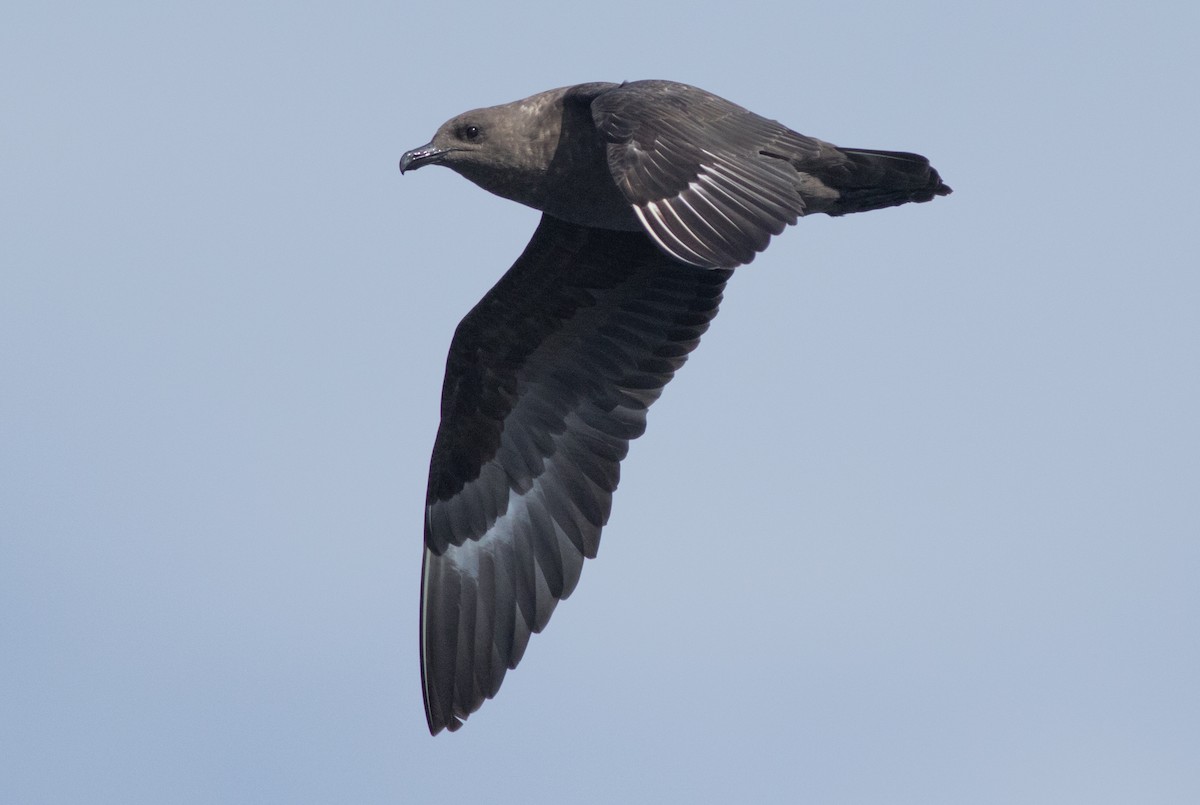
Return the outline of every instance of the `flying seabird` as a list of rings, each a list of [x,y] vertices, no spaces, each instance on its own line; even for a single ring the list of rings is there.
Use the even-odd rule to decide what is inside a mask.
[[[798,133],[694,86],[658,81],[591,83],[550,90],[513,103],[465,112],[442,125],[428,144],[402,154],[400,171],[441,163],[488,191],[543,212],[533,238],[511,268],[458,325],[449,350],[426,497],[420,616],[420,659],[425,709],[431,734],[454,729],[498,691],[506,671],[519,663],[531,635],[544,629],[556,604],[575,590],[585,558],[595,558],[629,442],[643,433],[648,410],[715,317],[731,269],[749,262],[798,217],[816,212],[836,216],[931,199],[951,192],[925,157],[910,153],[842,148]]]

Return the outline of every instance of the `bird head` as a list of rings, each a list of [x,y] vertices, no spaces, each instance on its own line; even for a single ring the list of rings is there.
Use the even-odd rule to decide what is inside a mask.
[[[543,210],[545,178],[559,144],[561,128],[563,90],[556,90],[507,104],[473,110],[453,117],[442,125],[429,143],[404,153],[399,164],[402,173],[428,165],[440,164],[450,168],[484,189],[501,196]]]

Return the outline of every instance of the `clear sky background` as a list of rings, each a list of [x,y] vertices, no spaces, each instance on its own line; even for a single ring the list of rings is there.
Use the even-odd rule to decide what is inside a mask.
[[[1200,268],[1198,253],[1200,14],[1196,3],[642,3],[6,3],[0,26],[0,803],[337,803],[520,802],[1107,803],[1200,801]],[[457,735],[428,736],[420,698],[416,634],[423,495],[446,350],[456,323],[521,252],[538,216],[437,168],[400,178],[396,160],[454,114],[579,81],[668,78],[699,85],[799,130],[841,144],[928,154],[956,193],[935,202],[839,219],[805,218],[732,279],[721,314],[632,447],[599,557],[501,690]]]

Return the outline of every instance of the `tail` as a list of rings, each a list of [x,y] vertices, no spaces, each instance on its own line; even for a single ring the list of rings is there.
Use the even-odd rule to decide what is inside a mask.
[[[862,212],[914,202],[927,202],[938,196],[945,196],[952,192],[951,188],[943,183],[938,173],[925,157],[913,153],[860,149],[839,149],[846,159],[815,175],[825,184],[839,193],[838,198],[821,211],[833,216]]]

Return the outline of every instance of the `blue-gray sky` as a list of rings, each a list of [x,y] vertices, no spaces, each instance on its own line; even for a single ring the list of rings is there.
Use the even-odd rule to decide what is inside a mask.
[[[0,11],[0,798],[2,803],[658,802],[1116,803],[1200,801],[1200,293],[1196,4],[830,3],[648,4],[618,0],[604,4],[26,3]],[[421,711],[416,636],[422,505],[445,352],[456,323],[524,247],[538,216],[438,169],[400,178],[395,163],[452,114],[568,83],[643,78],[685,80],[834,143],[926,153],[957,192],[946,200],[840,219],[806,218],[733,279],[715,326],[651,414],[648,434],[632,447],[598,559],[493,700],[457,734],[429,738]]]

